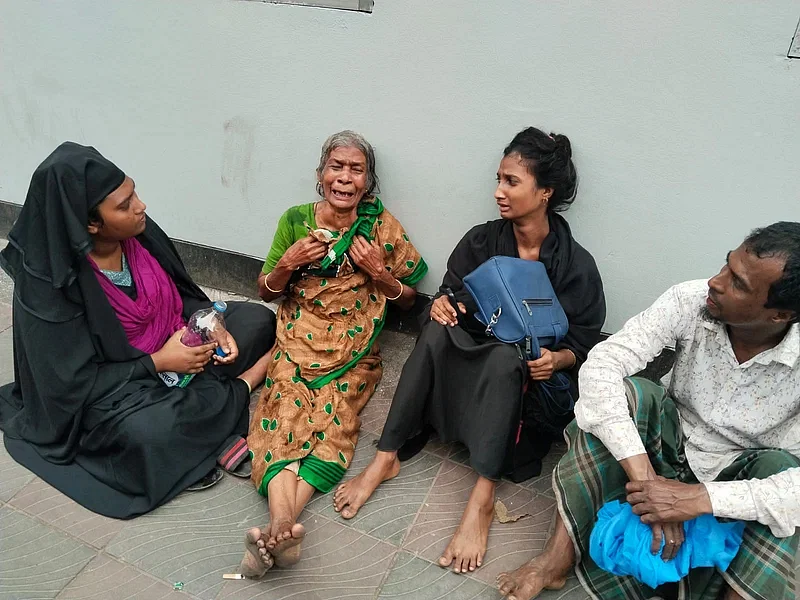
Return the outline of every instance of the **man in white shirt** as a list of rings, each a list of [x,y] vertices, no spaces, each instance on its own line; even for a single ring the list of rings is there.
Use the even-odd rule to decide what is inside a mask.
[[[569,449],[552,474],[558,504],[554,531],[542,554],[513,572],[499,575],[500,592],[512,600],[529,600],[545,589],[560,589],[574,564],[578,579],[593,599],[649,599],[655,592],[630,577],[619,577],[601,570],[588,555],[589,539],[598,509],[611,500],[627,501],[653,531],[652,553],[671,561],[684,541],[683,522],[704,514],[746,521],[742,546],[725,574],[710,568],[695,569],[679,584],[682,598],[717,600],[794,600],[794,561],[800,535],[795,532],[800,523],[800,314],[800,223],[782,222],[752,232],[741,246],[729,253],[721,271],[708,281],[692,281],[676,285],[591,352],[579,375],[581,395],[575,409],[576,418],[566,431]],[[674,367],[668,391],[641,378],[632,377],[665,348],[676,346]]]

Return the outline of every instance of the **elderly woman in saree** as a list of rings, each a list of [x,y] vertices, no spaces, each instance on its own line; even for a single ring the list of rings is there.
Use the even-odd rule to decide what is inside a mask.
[[[576,196],[577,175],[568,138],[531,127],[519,132],[505,149],[497,173],[497,185],[494,197],[502,218],[475,226],[463,237],[450,256],[441,289],[432,303],[416,345],[404,366],[373,461],[357,477],[340,485],[334,495],[334,509],[351,519],[380,484],[400,473],[400,461],[411,457],[422,448],[433,430],[443,442],[461,441],[470,451],[470,464],[478,476],[456,532],[438,562],[460,573],[473,571],[482,565],[492,519],[496,484],[502,475],[519,482],[541,473],[541,459],[572,418],[572,402],[577,396],[577,373],[588,352],[597,341],[606,315],[602,282],[593,257],[573,238],[569,225],[559,213],[569,207]],[[525,362],[517,347],[487,336],[486,327],[473,318],[478,308],[463,283],[464,277],[493,256],[507,256],[542,262],[555,292],[569,320],[569,330],[561,342],[542,350],[539,359]],[[570,386],[558,386],[548,395],[542,388],[559,372],[566,376]]]
[[[381,378],[382,364],[376,340],[383,326],[388,302],[407,309],[415,302],[415,287],[429,269],[403,228],[376,195],[378,184],[373,148],[362,136],[348,130],[330,136],[323,146],[317,174],[320,201],[294,206],[282,215],[258,282],[261,299],[268,301],[284,296],[277,313],[277,332],[266,382],[251,422],[248,444],[253,455],[252,481],[260,493],[269,499],[270,525],[248,531],[242,572],[251,577],[263,575],[271,565],[285,566],[297,562],[305,529],[295,521],[315,491],[328,492],[339,482],[352,460],[360,426],[359,414],[375,390]]]
[[[247,430],[250,389],[265,380],[269,349],[274,341],[275,317],[266,307],[250,303],[231,303],[226,314],[228,336],[220,344],[228,357],[210,360],[215,344],[187,348],[180,339],[189,315],[212,304],[187,273],[170,239],[148,216],[131,178],[93,148],[65,141],[35,170],[25,202],[0,257],[0,264],[14,280],[14,382],[0,388],[0,423],[10,455],[57,489],[91,510],[114,518],[129,518],[148,512],[206,476],[234,437],[243,449]],[[158,374],[173,372],[195,374],[188,387],[167,387]]]

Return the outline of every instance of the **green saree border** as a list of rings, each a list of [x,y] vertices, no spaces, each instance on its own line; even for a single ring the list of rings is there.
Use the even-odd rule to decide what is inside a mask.
[[[297,475],[322,493],[326,493],[332,490],[335,485],[342,479],[347,468],[335,463],[321,460],[312,454],[308,454],[302,461]]]
[[[421,281],[428,272],[429,268],[423,257],[420,257],[415,269],[410,275],[399,279],[403,284],[412,287]]]
[[[271,465],[265,472],[261,482],[258,488],[258,493],[263,496],[267,497],[268,485],[272,478],[273,478],[289,464],[300,459],[290,459],[278,461]]]

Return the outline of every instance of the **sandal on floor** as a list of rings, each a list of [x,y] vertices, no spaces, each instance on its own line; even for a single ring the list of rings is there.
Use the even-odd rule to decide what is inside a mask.
[[[223,479],[224,475],[223,471],[219,467],[215,467],[202,478],[193,484],[187,487],[185,491],[200,491],[211,487]]]
[[[242,478],[250,478],[252,471],[252,464],[250,458],[250,452],[245,439],[239,436],[234,436],[229,441],[217,459],[217,462],[224,471],[234,476]]]

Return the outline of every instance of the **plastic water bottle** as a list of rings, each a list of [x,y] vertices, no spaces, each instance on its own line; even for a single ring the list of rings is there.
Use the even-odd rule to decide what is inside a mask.
[[[217,301],[209,308],[197,310],[190,318],[186,328],[179,341],[189,347],[195,347],[214,342],[218,344],[215,350],[216,354],[221,357],[227,356],[221,346],[225,341],[226,330],[224,316],[227,306],[224,301]],[[194,374],[183,374],[172,372],[163,372],[158,375],[168,387],[185,387],[193,380]]]

